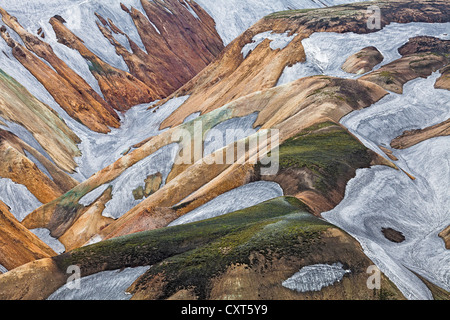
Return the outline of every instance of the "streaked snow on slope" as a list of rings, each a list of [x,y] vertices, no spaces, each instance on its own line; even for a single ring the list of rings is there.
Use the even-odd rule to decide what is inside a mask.
[[[88,193],[83,197],[79,200],[79,204],[80,204],[87,207],[91,205],[108,189],[110,185],[108,184],[104,184],[100,186],[99,187]]]
[[[45,228],[37,228],[39,229],[35,229],[29,230],[33,233],[58,254],[65,252],[65,246],[57,239],[51,236],[49,230]]]
[[[268,39],[270,40],[270,47],[272,50],[283,49],[297,36],[297,34],[289,35],[289,31],[281,34],[274,33],[273,31],[268,31],[256,35],[252,38],[252,42],[247,44],[243,47],[241,51],[245,59],[251,51],[252,51],[265,40]]]
[[[390,149],[390,142],[407,130],[426,128],[432,126],[450,118],[450,91],[441,89],[435,89],[434,85],[441,73],[436,72],[426,79],[417,79],[410,82],[405,85],[403,94],[392,93],[369,108],[355,111],[341,120],[342,124],[356,134],[365,145],[380,154],[384,154],[378,147],[380,145]],[[399,156],[399,162],[395,163],[408,172],[408,165]],[[399,151],[392,150],[394,154],[398,157]]]
[[[254,134],[258,131],[258,128],[254,128],[253,126],[258,116],[258,112],[242,117],[238,117],[227,120],[220,123],[207,132],[204,139],[204,157],[235,142],[246,138]]]
[[[112,199],[107,203],[103,212],[104,216],[116,219],[120,217],[142,201],[144,199],[135,199],[132,191],[141,187],[145,189],[145,179],[154,174],[160,173],[163,179],[162,184],[163,186],[172,169],[176,157],[179,151],[179,145],[174,143],[163,147],[151,155],[143,159],[131,167],[127,169],[118,177],[112,181],[104,184],[93,190],[80,199],[79,203],[85,206],[89,206],[95,202],[109,187],[112,187]]]
[[[179,225],[208,219],[226,214],[232,212],[248,208],[268,200],[283,196],[283,190],[277,183],[271,182],[260,181],[245,185],[241,187],[234,189],[215,198],[209,202],[185,215],[170,224],[169,226]]]
[[[71,286],[65,285],[49,296],[48,300],[127,300],[131,299],[131,295],[126,292],[126,291],[133,283],[150,268],[146,266],[147,267],[128,268],[122,271],[118,270],[112,271],[106,271],[85,277],[80,279],[80,285],[79,289],[71,289]]]
[[[374,33],[364,34],[346,33],[342,34],[325,32],[321,33],[315,33],[302,41],[306,56],[306,62],[296,64],[286,67],[278,82],[278,86],[304,77],[324,74],[329,76],[333,76],[345,78],[356,78],[361,76],[344,72],[341,68],[347,58],[353,54],[368,46],[374,46],[384,55],[384,61],[374,68],[376,69],[393,61],[401,57],[397,49],[407,42],[409,38],[424,35],[432,36],[448,40],[450,39],[450,35],[448,31],[450,28],[450,23],[435,23],[431,24],[423,23],[413,23],[403,24],[393,23]]]
[[[4,266],[0,264],[0,273],[5,273],[9,271],[4,267]]]
[[[25,186],[18,184],[14,183],[12,180],[4,178],[0,178],[0,200],[4,203],[11,208],[11,212],[15,217],[20,222],[30,213],[42,205],[42,204]]]
[[[4,119],[0,116],[0,121],[4,123],[5,125],[0,124],[0,129],[6,130],[12,133],[18,137],[30,146],[37,150],[40,154],[44,156],[49,160],[53,162],[52,158],[48,154],[43,148],[30,131],[21,125]],[[36,159],[32,159],[32,157],[28,157],[34,162],[35,160],[38,162]],[[36,163],[39,168],[43,167]],[[27,156],[29,155],[27,152]]]
[[[109,217],[117,219],[124,214],[140,203],[144,199],[136,200],[132,192],[133,191],[140,187],[145,187],[145,179],[152,174],[161,173],[163,177],[163,185],[171,171],[177,155],[179,151],[179,145],[175,143],[163,147],[151,156],[147,157],[129,168],[117,178],[108,185],[112,185],[112,199],[106,205],[103,215]]]
[[[340,262],[331,265],[327,264],[317,264],[303,267],[299,272],[295,274],[290,278],[284,281],[282,284],[286,288],[300,292],[320,291],[322,288],[330,286],[342,280],[346,273],[350,273],[350,270],[345,270]]]
[[[47,0],[43,1],[29,0],[1,0],[0,5],[12,15],[18,18],[19,21],[30,33],[37,34],[37,29],[42,28],[45,33],[45,41],[52,45],[55,51],[61,58],[67,62],[72,62],[75,71],[95,82],[87,67],[86,61],[77,53],[61,44],[58,44],[53,30],[51,26],[48,22],[52,16],[59,15],[66,20],[66,26],[76,35],[83,40],[86,46],[103,60],[113,66],[125,70],[129,70],[122,58],[115,53],[115,49],[102,34],[96,24],[97,19],[94,14],[95,11],[106,19],[109,18],[136,43],[143,49],[143,45],[136,28],[129,14],[123,11],[120,6],[121,3],[125,4],[128,8],[133,7],[143,12],[140,0],[125,0],[121,1],[111,0],[92,0],[88,1],[84,0]],[[128,49],[129,45],[125,42],[121,41]],[[81,62],[79,66],[75,64]]]
[[[110,133],[104,134],[92,132],[80,124],[72,122],[75,133],[80,137],[82,141],[79,147],[82,153],[82,157],[76,159],[78,166],[77,173],[72,176],[80,181],[83,181],[95,173],[116,161],[135,144],[142,142],[145,139],[156,135],[162,132],[159,128],[161,123],[174,111],[188,99],[188,95],[171,99],[167,103],[152,111],[148,110],[149,105],[145,104],[133,107],[121,116],[121,127],[117,129],[112,128]]]

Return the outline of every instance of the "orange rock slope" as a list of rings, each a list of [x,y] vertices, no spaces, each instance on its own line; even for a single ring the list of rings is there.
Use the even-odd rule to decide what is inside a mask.
[[[9,211],[8,207],[4,203],[0,201],[0,264],[4,266],[7,270],[11,270],[32,261],[50,257],[57,255],[54,251],[40,240],[40,239],[27,229],[21,225]]]
[[[111,66],[92,52],[79,37],[66,27],[64,17],[56,16],[49,20],[59,42],[79,52],[86,61],[92,74],[98,82],[103,98],[90,87],[88,83],[55,54],[51,46],[45,42],[45,37],[39,38],[23,28],[17,19],[0,7],[0,13],[5,24],[21,37],[24,46],[13,39],[5,28],[1,28],[1,36],[12,49],[13,56],[30,71],[37,80],[42,83],[58,104],[72,117],[94,131],[105,133],[120,126],[119,118],[114,109],[124,111],[135,105],[146,103],[166,97],[183,85],[209,64],[223,49],[222,41],[217,33],[213,19],[200,7],[194,2],[181,3],[177,1],[170,1],[154,3],[143,0],[142,4],[147,16],[133,8],[129,9],[122,5],[122,9],[129,13],[135,24],[147,52],[143,51],[138,45],[128,38],[132,53],[128,52],[113,36],[118,33],[125,35],[110,19],[106,20],[97,13],[93,13],[93,20],[97,15],[99,29],[116,49],[117,54],[122,56],[129,68],[130,73]],[[196,18],[191,11],[196,13]]]
[[[267,129],[279,129],[280,143],[294,136],[307,127],[328,120],[336,122],[351,111],[369,106],[386,95],[386,91],[370,82],[348,80],[319,76],[301,79],[292,83],[252,94],[201,117],[205,131],[219,123],[228,119],[244,116],[258,112],[259,116],[253,126],[260,127],[260,135]],[[188,165],[173,167],[171,177],[165,186],[151,195],[122,217],[99,232],[100,237],[112,237],[165,226],[179,216],[200,206],[218,195],[252,181],[262,179],[256,176],[256,163],[252,160],[260,156],[261,150],[249,149],[242,164],[208,164],[216,155],[207,156],[208,161],[203,161]],[[60,198],[30,214],[22,223],[29,228],[45,227],[51,230],[53,235],[59,237],[71,229],[77,219],[82,215],[86,208],[77,204],[82,197],[102,185],[107,185],[121,175],[125,170],[169,144],[176,142],[171,139],[178,130],[192,131],[195,124],[191,122],[162,133],[81,184]],[[339,203],[345,193],[343,188],[330,198],[324,197],[323,193],[312,190],[308,193],[301,194],[299,189],[293,188],[289,194],[304,197],[309,204],[319,199],[321,204],[317,203],[316,214]],[[183,200],[187,203],[178,212],[170,208]],[[62,240],[65,245],[69,245],[76,239],[66,237]],[[374,162],[383,163],[380,157],[373,156]],[[232,151],[236,146],[232,144],[226,148]],[[279,108],[281,102],[284,107],[281,113]],[[269,147],[271,139],[268,135]],[[281,176],[276,182],[283,180]]]
[[[205,113],[218,108],[233,100],[254,92],[275,86],[285,67],[295,63],[305,61],[305,55],[301,41],[309,36],[314,32],[336,32],[343,33],[347,32],[364,33],[374,32],[367,27],[367,20],[369,16],[366,3],[354,3],[346,5],[312,10],[294,10],[276,13],[263,18],[231,43],[221,54],[219,59],[215,61],[188,83],[177,91],[174,96],[190,95],[189,99],[162,124],[162,129],[182,123],[185,118],[196,111]],[[442,22],[449,21],[446,5],[446,1],[426,1],[427,11],[422,10],[424,4],[401,0],[393,1],[375,1],[370,3],[379,7],[383,13],[382,18],[382,27],[390,23],[425,22]],[[286,33],[297,36],[282,50],[270,48],[270,40],[265,40],[244,59],[242,48],[247,44],[251,43],[254,36],[269,31],[278,34]],[[441,60],[433,66],[443,65]]]

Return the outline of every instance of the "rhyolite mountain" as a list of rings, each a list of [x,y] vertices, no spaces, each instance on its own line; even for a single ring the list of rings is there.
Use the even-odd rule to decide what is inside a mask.
[[[450,6],[445,0],[345,2],[337,1],[250,1],[198,0],[55,1],[42,2],[1,0],[0,56],[0,273],[0,299],[431,299],[449,299],[449,211],[449,80]],[[79,266],[82,278],[80,291],[68,289],[69,267]],[[381,9],[381,29],[369,29],[370,5]],[[374,264],[381,270],[381,288],[368,288],[367,281]],[[224,160],[224,153],[239,156],[232,164]],[[267,165],[276,162],[277,171],[266,174]],[[218,139],[230,131],[235,134],[231,141]],[[191,147],[200,148],[201,160],[191,153]],[[261,150],[252,140],[256,139],[268,147]],[[241,145],[248,147],[239,155]]]

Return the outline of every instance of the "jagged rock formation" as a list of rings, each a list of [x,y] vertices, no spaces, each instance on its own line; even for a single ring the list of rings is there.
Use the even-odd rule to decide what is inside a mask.
[[[78,183],[73,179],[57,167],[36,150],[21,140],[13,134],[7,131],[0,129],[0,153],[2,161],[0,163],[0,176],[4,178],[8,178],[17,183],[26,186],[29,191],[42,203],[49,203],[75,187]],[[26,152],[27,152],[37,159],[48,171],[51,177],[48,176],[37,167],[36,163],[28,158]]]
[[[8,14],[4,9],[0,8],[0,12],[3,22],[20,36],[26,47],[26,49],[10,38],[6,31],[3,32],[3,37],[13,49],[13,54],[47,89],[66,112],[74,118],[78,120],[94,131],[103,132],[109,132],[108,127],[119,127],[119,119],[117,115],[107,103],[88,85],[84,79],[71,69],[54,52],[51,46],[27,31],[20,25],[16,18]],[[41,63],[31,52],[48,62],[53,68],[53,70]]]
[[[77,50],[86,61],[102,92],[104,99],[90,87],[84,79],[75,72],[61,59],[55,54],[51,46],[42,39],[25,30],[16,19],[0,7],[0,11],[4,23],[20,36],[26,48],[12,39],[6,29],[2,27],[2,37],[13,50],[13,54],[43,85],[61,107],[72,117],[94,131],[104,133],[120,126],[119,117],[113,109],[124,111],[135,105],[149,102],[166,97],[184,84],[210,63],[224,47],[215,29],[215,23],[205,11],[194,2],[181,3],[177,1],[154,2],[142,1],[142,5],[148,17],[134,8],[129,9],[122,3],[122,9],[131,15],[147,52],[143,50],[115,25],[111,19],[106,20],[98,14],[94,13],[99,20],[98,26],[103,34],[116,48],[116,52],[123,57],[131,73],[116,68],[105,62],[88,48],[81,39],[66,27],[64,18],[58,15],[49,20],[59,42],[72,49]],[[113,34],[119,34],[127,37],[132,53],[114,38]],[[52,68],[43,62],[47,62]]]
[[[96,55],[89,50],[83,43],[84,42],[69,30],[60,19],[53,17],[50,21],[59,42],[75,50],[79,51],[82,56],[87,60],[90,70],[98,82],[106,101],[115,109],[120,111],[124,111],[136,105],[153,101],[159,98],[149,87],[129,73],[118,69],[109,65],[103,61]]]
[[[135,8],[129,9],[122,4],[122,9],[130,15],[136,26],[146,51],[141,50],[127,35],[133,53],[131,55],[126,48],[113,38],[113,33],[125,34],[110,21],[106,22],[103,18],[99,19],[106,23],[97,24],[104,36],[116,47],[116,51],[123,57],[130,69],[131,73],[141,80],[158,93],[160,98],[166,97],[190,80],[210,63],[223,50],[223,44],[215,28],[214,20],[199,6],[194,1],[188,2],[182,2],[169,0],[164,2],[153,2],[142,0],[142,6],[146,15]],[[197,17],[192,14],[190,10],[194,11]]]
[[[37,260],[57,255],[54,251],[40,240],[40,239],[27,229],[21,225],[9,211],[8,207],[4,203],[0,201],[0,264],[8,270],[12,270],[20,266],[36,260]]]
[[[342,67],[343,70],[349,73],[359,74],[363,74],[373,70],[372,69],[384,60],[383,56],[378,50],[378,49],[372,46],[373,47],[367,47],[354,54],[348,58],[345,62]]]
[[[437,137],[442,136],[446,136],[450,135],[450,119],[441,123],[427,128],[407,131],[400,136],[394,139],[391,143],[391,147],[398,149],[405,149],[415,145],[426,140]]]

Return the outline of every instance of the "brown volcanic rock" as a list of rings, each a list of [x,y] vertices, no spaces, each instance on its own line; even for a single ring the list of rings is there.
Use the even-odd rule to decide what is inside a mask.
[[[175,93],[174,96],[190,95],[189,99],[169,117],[162,123],[162,128],[172,127],[182,123],[185,118],[195,112],[207,113],[224,105],[229,102],[254,92],[275,86],[285,67],[295,63],[305,61],[305,56],[301,41],[306,38],[314,32],[344,32],[367,33],[378,31],[368,29],[367,22],[369,15],[367,11],[368,3],[353,3],[334,7],[308,10],[291,10],[272,14],[262,19],[236,39],[224,50],[216,60]],[[373,1],[369,4],[379,6],[382,12],[382,27],[390,23],[427,22],[446,22],[450,21],[447,2],[443,0],[433,1],[424,0],[415,2],[400,0],[393,1]],[[271,50],[269,46],[270,41],[266,40],[244,59],[241,50],[246,44],[251,43],[254,36],[267,31],[272,31],[276,33],[283,33],[298,34],[284,50]]]
[[[106,203],[112,198],[112,188],[109,188],[91,205],[89,207],[67,231],[58,239],[65,245],[66,251],[70,251],[74,249],[82,246],[99,233],[103,229],[113,222],[113,219],[102,216],[102,213],[105,208]]]
[[[205,131],[219,123],[228,119],[245,116],[259,112],[255,127],[280,129],[280,141],[282,142],[294,136],[307,127],[319,122],[330,120],[336,122],[351,111],[370,106],[388,93],[373,83],[356,80],[349,80],[327,77],[311,77],[298,80],[287,85],[255,93],[231,103],[202,117]],[[101,231],[100,235],[108,238],[146,230],[164,227],[179,216],[198,207],[219,195],[250,182],[257,178],[254,164],[247,162],[243,165],[239,164],[217,164],[211,165],[206,161],[183,167],[175,165],[171,172],[175,172],[165,185],[119,219]],[[182,128],[192,132],[194,124],[190,122],[164,132],[157,136],[79,185],[56,201],[38,209],[26,217],[23,223],[29,228],[45,227],[51,230],[53,236],[61,236],[82,214],[83,208],[76,205],[82,197],[96,188],[112,181],[136,163],[152,154],[164,146],[173,143],[172,135]],[[343,178],[335,189],[340,191],[333,193],[331,187],[326,202],[327,207],[337,204],[343,195],[347,178]],[[258,156],[258,150],[248,150],[246,160]],[[169,209],[184,199],[185,205],[178,210]],[[294,189],[291,194],[296,195],[304,190]],[[235,145],[231,144],[226,150],[234,150]],[[204,159],[214,159],[215,153]],[[353,174],[349,171],[350,179]]]
[[[437,38],[429,36],[419,36],[417,37],[410,38],[408,42],[398,49],[398,51],[402,56],[419,53],[433,52],[439,54],[448,54],[450,51],[450,40],[444,40]]]
[[[439,232],[439,236],[444,240],[446,247],[446,248],[450,250],[450,226],[449,226],[440,233]]]
[[[34,261],[19,267],[7,273],[0,276],[0,300],[44,300],[51,294],[66,283],[68,276],[63,272],[59,270],[57,264],[50,258],[45,258],[40,260]]]
[[[405,131],[402,135],[396,138],[391,142],[391,146],[396,149],[406,149],[419,143],[429,139],[441,136],[446,136],[450,135],[450,119],[449,119],[441,123],[424,129],[416,130]]]
[[[97,16],[102,24],[98,23],[99,29],[115,48],[117,53],[123,57],[128,66],[131,73],[150,87],[162,98],[166,97],[182,86],[208,65],[220,52],[223,48],[222,42],[215,29],[215,23],[211,17],[192,1],[184,5],[177,1],[154,2],[143,1],[143,5],[146,15],[134,8],[127,10],[134,22],[147,52],[145,52],[127,36],[132,52],[131,53],[113,37],[113,33],[125,34],[110,19],[106,20],[99,15]],[[194,17],[185,5],[190,6],[192,10],[196,10],[200,20]]]
[[[443,89],[450,90],[450,66],[448,65],[439,71],[442,74],[440,78],[438,78],[435,84],[435,88],[438,89]]]
[[[91,112],[92,116],[104,125],[117,128],[120,125],[118,116],[112,108],[101,98],[99,94],[94,91],[84,79],[75,72],[63,61],[56,55],[50,45],[40,39],[27,31],[19,24],[16,18],[11,16],[4,10],[0,8],[3,22],[15,31],[21,38],[27,48],[38,56],[46,61],[55,69],[58,74],[68,82],[75,90],[79,92]]]
[[[374,82],[388,90],[398,93],[402,93],[404,84],[409,81],[419,77],[428,77],[431,73],[443,68],[440,73],[444,74],[437,81],[435,87],[447,88],[448,84],[446,80],[446,67],[450,61],[448,57],[450,50],[450,40],[443,40],[432,37],[419,36],[412,38],[404,45],[397,50],[403,57],[361,78],[363,79]]]
[[[53,256],[57,255],[53,250],[44,243],[35,235],[19,223],[15,217],[9,212],[9,208],[2,202],[0,200],[0,264],[4,266],[7,270],[12,270],[20,266],[32,261]]]
[[[4,170],[3,173],[5,178],[10,178],[19,183],[29,186],[30,191],[34,190],[34,195],[39,199],[46,199],[45,204],[49,199],[44,198],[40,195],[39,188],[30,186],[34,184],[33,180],[42,180],[52,189],[54,189],[56,194],[63,192],[67,192],[76,186],[78,182],[68,175],[35,149],[10,132],[0,129],[0,140],[5,142],[8,147],[7,154],[16,154],[19,159],[23,157],[23,161],[17,161],[12,158],[7,157],[5,152],[4,167],[8,166],[8,171]],[[25,159],[26,155],[25,151],[32,155],[35,158],[43,165],[50,175],[54,183],[48,183],[47,179],[38,178],[32,179],[32,175],[28,175],[24,175],[22,179],[20,174],[15,175],[15,171],[22,172],[24,162],[29,163]],[[39,177],[47,177],[44,173],[38,169],[40,173]]]
[[[115,109],[121,111],[126,111],[132,106],[149,102],[156,100],[158,97],[149,87],[129,73],[113,67],[104,62],[87,48],[84,44],[82,40],[75,35],[58,19],[54,17],[49,20],[59,42],[79,52],[89,63],[91,72],[97,80],[106,101]]]
[[[132,55],[112,38],[108,31],[103,28],[99,27],[103,33],[116,48],[117,52],[123,56],[132,73],[164,97],[168,96],[187,82],[210,63],[219,53],[223,49],[223,45],[213,23],[205,17],[200,21],[193,16],[186,8],[177,1],[172,1],[153,3],[142,1],[143,6],[146,10],[146,15],[132,7],[128,12],[133,20],[147,52],[140,49],[132,40],[128,39],[133,52]],[[168,6],[173,14],[168,13]],[[116,29],[111,26],[111,30]]]
[[[383,61],[384,59],[383,55],[378,51],[378,49],[372,46],[373,47],[367,47],[354,54],[347,59],[343,65],[342,68],[345,72],[357,74],[362,74],[366,73],[370,71],[377,65]]]
[[[38,81],[42,83],[58,104],[66,111],[69,116],[82,123],[90,129],[94,131],[106,133],[110,131],[109,127],[104,123],[103,119],[99,120],[96,117],[96,113],[84,99],[81,93],[71,86],[69,82],[62,77],[44,62],[27,49],[11,38],[7,32],[3,31],[1,35],[11,48],[14,56]]]
[[[51,108],[41,102],[32,95],[21,85],[0,70],[0,111],[1,117],[5,120],[16,123],[22,126],[31,133],[36,140],[52,159],[59,168],[67,172],[73,172],[77,166],[74,157],[80,156],[80,152],[77,146],[80,140]],[[32,154],[37,158],[40,156]],[[46,160],[40,161],[45,162]]]
[[[449,63],[449,59],[444,56],[438,55],[434,53],[419,53],[405,56],[397,60],[382,67],[376,71],[370,73],[362,77],[361,80],[371,81],[381,86],[387,90],[397,93],[403,93],[403,85],[409,81],[420,77],[425,78],[429,76],[434,72],[445,66]]]
[[[40,202],[47,203],[52,201],[60,196],[64,193],[48,176],[39,170],[35,163],[28,159],[23,152],[22,145],[17,145],[17,137],[6,131],[0,129],[0,177],[11,179],[15,183],[24,185]]]
[[[175,55],[179,57],[182,61],[186,61],[191,72],[189,76],[193,77],[210,63],[223,49],[223,44],[215,28],[215,22],[204,10],[193,1],[184,2],[184,6],[180,1],[174,0],[169,0],[158,2],[142,0],[142,6],[148,17],[158,29]],[[199,19],[193,16],[185,6],[189,6],[198,14]]]

